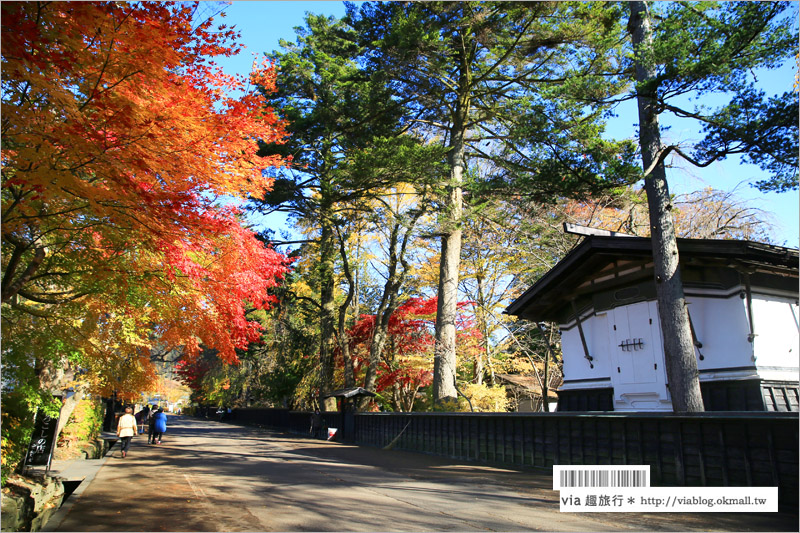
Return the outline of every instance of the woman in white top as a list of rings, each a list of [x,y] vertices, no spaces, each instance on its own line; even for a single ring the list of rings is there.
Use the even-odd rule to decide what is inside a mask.
[[[133,411],[131,407],[125,407],[125,414],[121,416],[118,422],[117,435],[121,439],[122,453],[122,458],[126,457],[127,451],[132,437],[136,434],[137,428],[136,420],[132,412]]]

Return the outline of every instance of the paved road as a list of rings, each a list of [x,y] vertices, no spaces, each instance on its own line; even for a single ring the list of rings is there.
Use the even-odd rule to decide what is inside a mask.
[[[59,531],[553,531],[797,531],[797,515],[777,514],[589,514],[560,513],[550,475],[463,463],[418,454],[359,447],[300,438],[278,432],[183,417],[170,417],[168,434],[161,446],[148,446],[143,436],[135,438],[127,458],[122,459],[117,448],[76,500],[70,501],[69,512],[49,527]]]

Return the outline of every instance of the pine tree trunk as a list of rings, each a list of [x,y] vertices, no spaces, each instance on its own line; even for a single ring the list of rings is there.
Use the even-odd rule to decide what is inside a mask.
[[[353,358],[349,348],[349,343],[347,343],[344,349],[345,373],[345,387],[351,387],[356,386],[355,370]],[[352,292],[353,296],[352,313],[354,323],[358,321],[360,316],[359,283],[359,269],[358,264],[361,264],[357,258],[357,266],[353,273],[353,279]],[[360,252],[356,255],[360,257]],[[360,249],[356,251],[361,252]]]
[[[699,384],[697,363],[694,351],[679,266],[679,259],[675,231],[671,212],[672,206],[667,183],[664,163],[660,161],[644,179],[649,208],[650,224],[659,314],[661,324],[668,382],[674,412],[699,412],[704,410]],[[644,169],[648,169],[657,158],[662,146],[655,98],[655,67],[648,59],[648,52],[652,47],[652,38],[647,3],[639,1],[629,3],[630,12],[629,29],[636,54],[635,59],[639,117],[639,137]]]
[[[454,119],[450,133],[450,150],[448,155],[450,170],[450,180],[448,184],[449,197],[447,219],[443,229],[435,334],[433,392],[435,404],[457,400],[456,379],[456,325],[460,258],[462,243],[461,221],[463,210],[462,184],[465,165],[465,132],[469,108],[469,86],[468,69],[466,58],[462,58],[460,85],[461,90],[455,105]]]
[[[490,349],[488,319],[486,309],[486,300],[484,296],[482,272],[476,276],[477,288],[477,300],[478,308],[476,311],[476,317],[478,320],[478,326],[482,336],[482,342],[486,359],[488,360],[490,356]],[[482,385],[484,380],[484,374],[485,370],[483,357],[478,350],[475,356],[475,364],[473,382],[478,385]]]
[[[324,398],[327,394],[333,391],[334,373],[335,313],[334,288],[334,268],[335,254],[333,230],[327,217],[323,216],[320,240],[320,302],[321,308],[320,333],[320,368],[319,391],[319,404],[322,411],[336,411],[336,398]]]
[[[348,311],[354,299],[357,288],[350,265],[343,239],[340,239],[340,253],[344,275],[348,283],[348,291],[344,302],[339,306],[338,315],[337,338],[339,350],[342,356],[344,369],[344,384],[345,388],[355,387],[355,375],[354,366],[350,351],[350,340],[347,331],[347,317]]]
[[[435,327],[434,375],[433,385],[434,401],[438,403],[458,399],[455,385],[456,375],[456,321],[458,297],[458,281],[462,233],[456,222],[454,229],[442,237],[442,245],[438,291],[437,313]],[[453,187],[450,198],[452,221],[460,219],[462,206],[461,187]],[[453,181],[460,184],[463,167],[459,165],[453,168]]]
[[[375,392],[376,388],[377,370],[380,365],[381,360],[386,344],[388,337],[388,320],[385,326],[382,324],[381,315],[376,315],[376,320],[375,329],[372,336],[369,355],[369,366],[366,372],[364,385],[364,389],[371,392]],[[362,398],[360,408],[364,409],[371,399],[367,397]]]

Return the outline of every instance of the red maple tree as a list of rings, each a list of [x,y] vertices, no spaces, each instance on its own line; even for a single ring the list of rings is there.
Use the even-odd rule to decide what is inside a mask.
[[[122,366],[107,363],[139,353],[152,343],[183,348],[190,357],[196,355],[201,344],[218,349],[222,360],[236,362],[235,350],[258,338],[260,325],[245,318],[245,305],[262,308],[269,304],[268,290],[277,284],[288,267],[284,257],[262,243],[243,224],[233,200],[262,195],[272,185],[264,170],[287,162],[276,156],[258,157],[258,141],[279,142],[285,137],[284,125],[267,106],[262,89],[275,89],[275,69],[264,63],[247,78],[226,75],[212,59],[238,53],[237,32],[210,19],[197,24],[198,3],[119,2],[3,2],[2,7],[2,251],[3,271],[2,288],[4,340],[11,351],[19,338],[20,356],[60,365],[69,357],[87,369],[101,391],[121,381],[108,370],[118,367],[145,377],[153,375],[144,360]],[[49,338],[58,338],[61,344],[54,350]],[[144,381],[127,380],[141,388]]]
[[[417,394],[420,389],[431,384],[433,376],[432,352],[434,344],[433,331],[437,307],[437,298],[410,298],[390,316],[388,328],[388,338],[376,380],[376,392],[382,395],[389,395],[396,410],[410,411],[414,405]],[[368,364],[369,352],[375,326],[376,315],[362,315],[360,319],[348,332],[350,347],[356,369],[363,368]],[[469,316],[462,312],[458,318],[458,328],[459,344],[466,346],[478,346],[474,343],[467,340],[481,337]],[[458,308],[463,310],[471,302],[459,302]]]

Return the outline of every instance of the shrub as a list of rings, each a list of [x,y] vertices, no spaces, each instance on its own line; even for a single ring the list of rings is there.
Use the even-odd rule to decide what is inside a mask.
[[[509,407],[509,401],[505,387],[502,385],[493,386],[485,384],[479,384],[468,383],[462,390],[463,394],[469,398],[475,412],[507,412]],[[458,400],[458,411],[470,411],[470,406],[466,399],[460,396]]]
[[[60,434],[58,444],[59,448],[71,448],[78,449],[91,442],[96,438],[102,429],[103,421],[103,405],[99,398],[87,398],[83,399],[78,403],[64,428]]]
[[[57,416],[60,403],[50,395],[43,396],[25,389],[2,391],[2,436],[0,446],[0,459],[2,476],[0,482],[4,486],[9,475],[15,472],[20,465],[26,453],[33,429],[34,418],[37,409],[40,408],[51,416]]]

